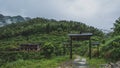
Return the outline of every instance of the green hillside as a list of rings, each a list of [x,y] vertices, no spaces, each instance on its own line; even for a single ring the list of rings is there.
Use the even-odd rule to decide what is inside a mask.
[[[26,43],[36,43],[45,42],[60,43],[64,41],[68,40],[68,38],[67,34],[70,33],[76,33],[91,32],[96,36],[100,36],[102,37],[104,35],[103,32],[98,29],[91,26],[88,26],[82,23],[73,21],[58,21],[51,19],[52,20],[41,18],[35,18],[29,21],[17,23],[15,23],[8,25],[5,26],[0,28],[0,33],[1,31],[0,36],[1,41],[0,44],[0,49],[2,50],[6,49],[7,50],[9,48],[14,48],[18,46],[19,44]]]
[[[52,68],[58,66],[60,63],[67,60],[64,56],[69,55],[69,46],[65,47],[64,44],[65,43],[69,43],[69,39],[68,34],[73,33],[89,33],[87,32],[93,33],[92,39],[91,37],[92,42],[99,41],[100,43],[100,54],[98,58],[98,51],[96,47],[92,46],[92,58],[103,59],[105,62],[105,60],[109,62],[111,61],[115,61],[113,62],[120,60],[119,58],[120,54],[120,49],[119,44],[120,46],[119,39],[120,41],[119,30],[119,21],[118,19],[114,25],[115,27],[113,32],[109,33],[106,35],[100,30],[91,26],[89,26],[80,22],[72,21],[68,21],[64,20],[60,21],[57,21],[53,19],[37,18],[35,18],[28,21],[16,23],[14,23],[1,27],[0,28],[0,66],[3,68],[7,68],[12,67],[21,68],[21,63],[23,68],[29,67],[33,67],[37,68],[44,66],[42,67],[46,68],[50,65],[52,66],[49,68]],[[88,57],[89,53],[88,47],[89,43],[88,41],[84,41],[76,42],[74,40],[73,47],[73,54],[76,54],[82,56]],[[36,52],[37,51],[20,51],[18,50],[21,44],[41,44],[41,50]],[[94,64],[100,61],[98,60],[99,61],[95,61],[89,62]],[[60,62],[57,61],[60,59]],[[44,63],[47,62],[48,62],[48,64]],[[25,63],[24,66],[22,63]],[[58,56],[58,59],[54,59],[57,58]],[[28,65],[31,64],[31,66]],[[53,64],[55,65],[52,65]]]
[[[6,64],[6,62],[11,62],[19,60],[17,59],[29,60],[34,59],[39,60],[43,58],[49,58],[57,56],[61,56],[65,54],[64,53],[63,47],[64,47],[63,43],[69,40],[68,34],[71,33],[77,33],[92,32],[94,35],[93,39],[94,38],[96,40],[101,40],[104,35],[104,33],[98,29],[91,26],[89,26],[80,22],[72,21],[68,21],[64,20],[60,21],[57,21],[53,19],[37,18],[35,18],[28,21],[23,22],[15,23],[10,24],[3,27],[0,27],[0,60],[0,65]],[[16,51],[16,49],[18,49],[21,44],[41,44],[42,48],[43,49],[39,52],[26,52]],[[88,48],[84,50],[84,52],[88,53],[87,49],[89,48],[82,46],[82,48]],[[67,49],[66,53],[69,54],[69,48],[65,48]],[[86,43],[79,43],[83,45],[88,45],[88,43],[84,44]],[[81,48],[80,50],[78,49],[80,52],[78,52],[78,53],[82,52]],[[76,47],[74,50],[73,52],[75,52]]]

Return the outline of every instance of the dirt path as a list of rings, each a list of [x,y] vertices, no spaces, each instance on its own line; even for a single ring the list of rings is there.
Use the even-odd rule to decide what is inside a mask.
[[[58,68],[88,68],[87,62],[85,58],[81,58],[81,57],[76,55],[74,60],[67,61],[60,64]]]

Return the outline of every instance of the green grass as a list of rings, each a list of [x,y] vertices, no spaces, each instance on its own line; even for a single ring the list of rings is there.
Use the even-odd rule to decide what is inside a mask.
[[[14,62],[8,63],[5,64],[0,67],[1,68],[57,68],[55,67],[59,66],[59,64],[63,62],[68,60],[68,56],[61,56],[63,57],[58,57],[50,59],[46,59],[36,60],[21,60],[21,59]]]
[[[100,68],[98,67],[102,64],[106,64],[108,62],[104,60],[106,59],[97,58],[93,58],[90,60],[91,59],[87,59],[88,63],[90,66],[90,68]]]

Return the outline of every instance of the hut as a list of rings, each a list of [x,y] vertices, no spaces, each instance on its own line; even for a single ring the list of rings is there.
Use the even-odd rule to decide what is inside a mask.
[[[41,45],[35,44],[21,44],[19,50],[21,51],[25,50],[23,51],[39,51],[41,47],[39,46]]]

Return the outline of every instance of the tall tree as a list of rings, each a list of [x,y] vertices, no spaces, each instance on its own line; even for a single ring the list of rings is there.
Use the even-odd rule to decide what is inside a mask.
[[[120,17],[115,21],[113,30],[114,30],[113,34],[116,35],[120,35]]]

